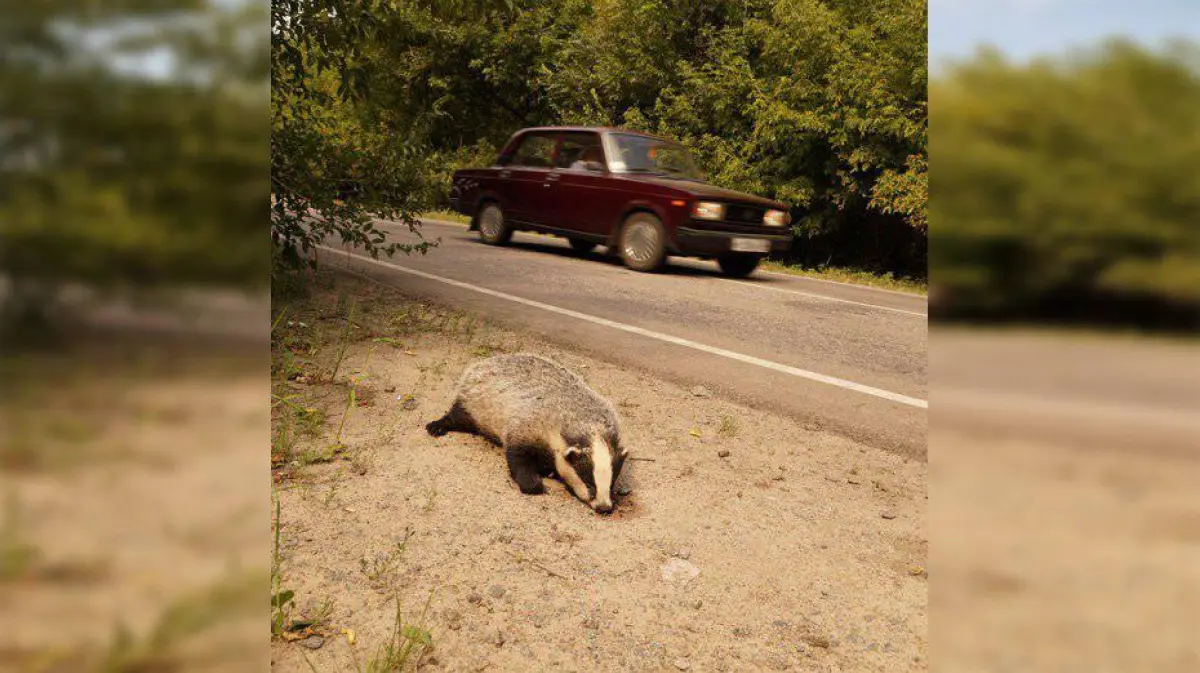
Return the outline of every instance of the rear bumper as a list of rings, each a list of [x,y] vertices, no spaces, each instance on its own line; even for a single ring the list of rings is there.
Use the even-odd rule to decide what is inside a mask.
[[[792,247],[792,235],[788,234],[769,234],[708,230],[680,226],[676,231],[674,252],[678,254],[705,257],[715,257],[730,253],[733,239],[753,239],[766,241],[770,248],[764,254],[787,252]]]

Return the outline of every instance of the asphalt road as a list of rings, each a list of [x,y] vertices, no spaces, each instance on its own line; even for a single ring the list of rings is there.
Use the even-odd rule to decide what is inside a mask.
[[[876,447],[925,460],[927,407],[927,326],[925,297],[765,272],[742,281],[719,276],[715,264],[679,259],[662,273],[636,273],[599,254],[577,255],[561,239],[519,232],[509,247],[484,246],[465,226],[427,221],[422,229],[426,238],[441,243],[427,254],[374,261],[355,247],[329,247],[318,252],[322,264],[339,266],[418,295],[476,312],[512,327],[533,331],[555,342],[605,360],[691,386],[701,385],[713,392],[756,407],[775,411]],[[385,224],[397,241],[416,240],[404,226]]]
[[[934,329],[930,339],[931,401],[931,421],[935,430],[950,429],[966,434],[1036,439],[1074,448],[1132,451],[1160,456],[1200,458],[1200,345],[1194,341],[1138,338],[1130,336],[1022,331]]]

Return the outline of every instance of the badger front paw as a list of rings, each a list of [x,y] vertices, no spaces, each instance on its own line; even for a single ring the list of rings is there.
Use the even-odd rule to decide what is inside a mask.
[[[518,487],[523,494],[530,495],[539,495],[545,493],[545,488],[543,483],[539,477],[536,482],[522,483],[518,482]]]

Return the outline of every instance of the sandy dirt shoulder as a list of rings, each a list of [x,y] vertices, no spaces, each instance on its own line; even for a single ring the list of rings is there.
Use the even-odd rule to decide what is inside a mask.
[[[514,332],[356,278],[326,276],[304,301],[280,302],[287,310],[277,326],[274,357],[276,394],[274,464],[280,514],[279,586],[295,593],[292,618],[319,615],[315,638],[273,641],[273,667],[287,671],[364,669],[394,629],[397,599],[408,623],[433,636],[420,667],[432,670],[760,670],[901,671],[926,669],[926,466],[792,421],[561,349],[531,335]],[[632,456],[619,485],[627,492],[613,517],[597,516],[553,481],[543,496],[522,496],[508,478],[501,450],[473,436],[428,437],[423,426],[447,409],[457,377],[468,364],[492,353],[538,352],[564,363],[617,404]],[[341,353],[334,384],[326,382]]]
[[[78,336],[79,345],[9,362],[15,394],[5,400],[0,423],[9,423],[0,456],[0,493],[4,498],[0,536],[0,671],[174,670],[179,671],[259,671],[267,660],[262,641],[268,610],[263,593],[268,575],[268,518],[263,510],[268,462],[262,453],[268,420],[265,344],[226,354],[223,345],[166,347],[161,336],[105,331]]]

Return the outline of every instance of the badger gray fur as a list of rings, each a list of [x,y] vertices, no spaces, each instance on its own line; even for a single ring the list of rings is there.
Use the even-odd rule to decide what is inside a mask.
[[[620,442],[618,416],[612,403],[592,390],[579,376],[546,357],[530,354],[496,356],[473,364],[462,374],[451,409],[441,418],[426,425],[427,431],[436,438],[454,430],[482,435],[505,448],[510,476],[525,494],[543,493],[542,477],[558,476],[576,496],[602,515],[613,511],[613,487],[627,455]]]

